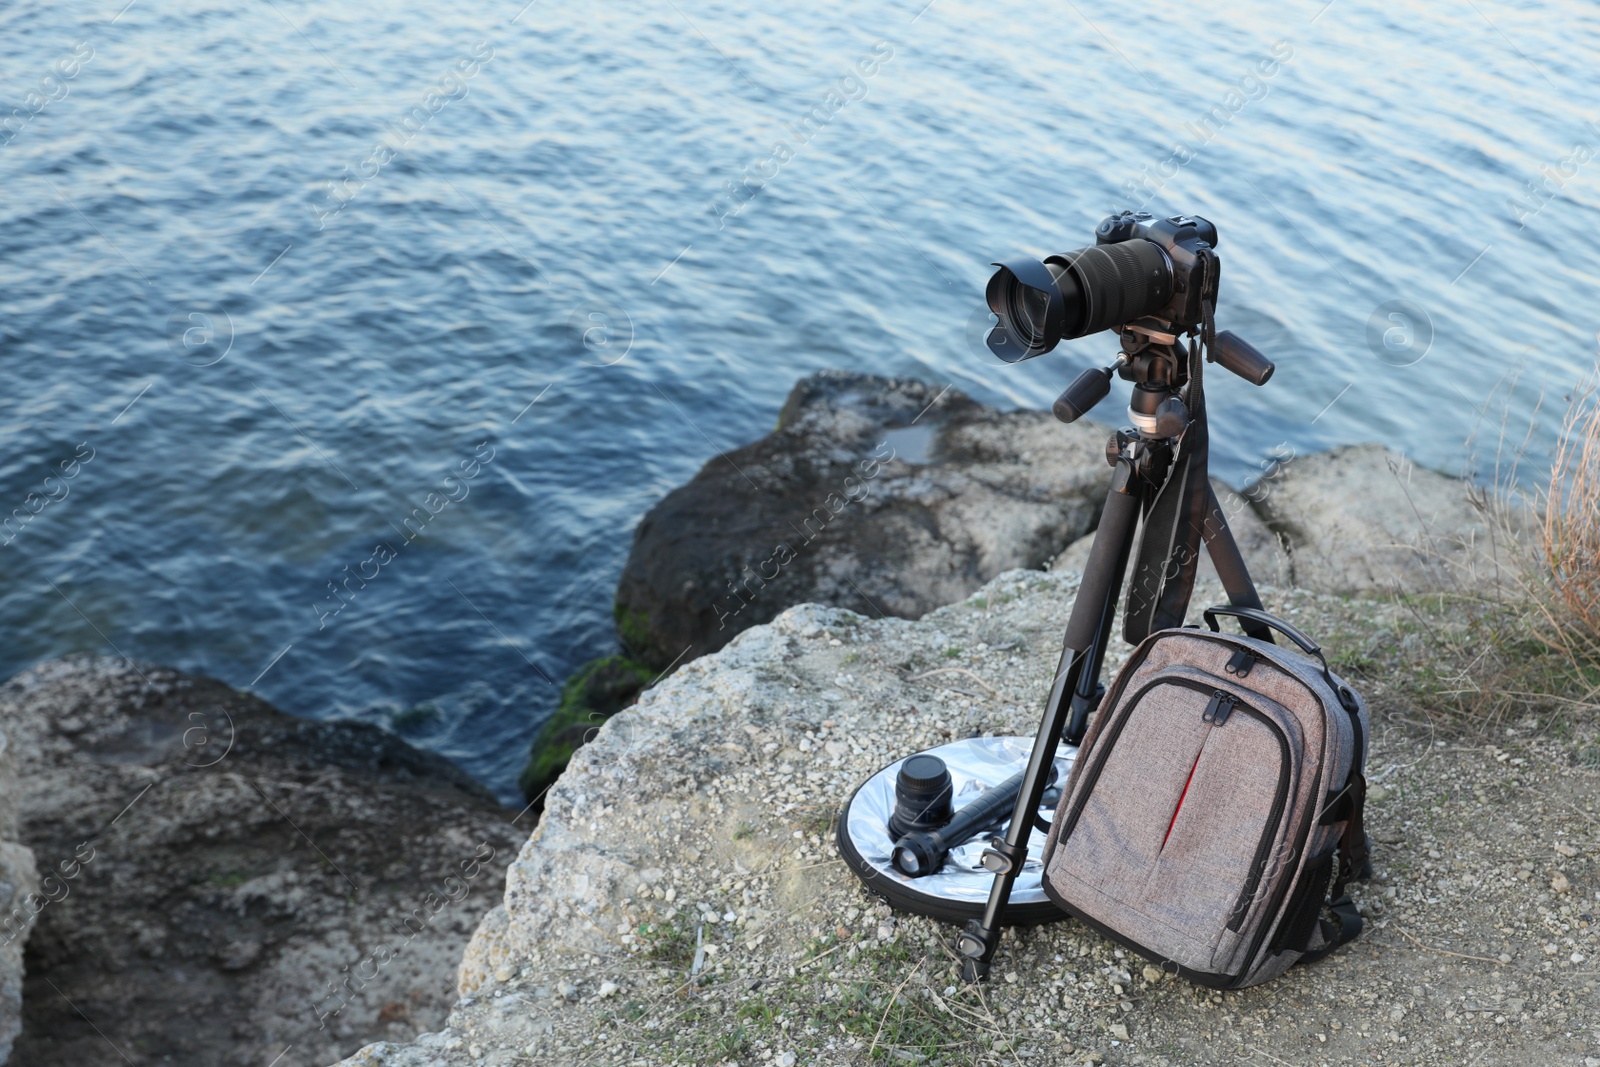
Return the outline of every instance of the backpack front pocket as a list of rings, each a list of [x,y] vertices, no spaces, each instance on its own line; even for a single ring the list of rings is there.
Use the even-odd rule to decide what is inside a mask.
[[[1049,868],[1054,897],[1155,955],[1196,971],[1209,971],[1235,956],[1237,935],[1275,862],[1285,858],[1272,855],[1287,805],[1292,775],[1289,740],[1278,722],[1217,684],[1169,675],[1155,680],[1133,696],[1092,752]]]

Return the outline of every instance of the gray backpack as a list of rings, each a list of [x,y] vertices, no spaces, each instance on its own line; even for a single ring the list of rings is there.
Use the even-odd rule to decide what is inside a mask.
[[[1241,988],[1275,977],[1297,962],[1315,959],[1360,935],[1362,920],[1344,890],[1349,878],[1371,875],[1363,819],[1368,718],[1364,702],[1330,670],[1318,646],[1296,628],[1258,609],[1216,606],[1203,613],[1210,632],[1194,627],[1161,630],[1142,642],[1107,691],[1069,777],[1043,853],[1045,892],[1068,913],[1168,970],[1211,988]],[[1218,614],[1244,617],[1282,632],[1312,659],[1262,640],[1219,633]]]

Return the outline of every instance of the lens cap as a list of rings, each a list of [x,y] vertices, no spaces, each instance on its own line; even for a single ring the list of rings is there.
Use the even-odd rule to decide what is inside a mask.
[[[948,823],[953,814],[952,801],[953,786],[951,776],[944,761],[936,756],[924,753],[910,756],[903,762],[896,778],[895,793],[896,801],[894,810],[888,821],[891,839],[898,839],[912,832],[934,830]]]

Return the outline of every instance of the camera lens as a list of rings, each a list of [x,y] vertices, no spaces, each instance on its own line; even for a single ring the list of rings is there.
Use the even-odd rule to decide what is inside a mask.
[[[1046,292],[1018,285],[1012,289],[1013,318],[1019,325],[1023,326],[1030,341],[1044,336],[1049,297]]]
[[[1016,260],[995,264],[1000,268],[988,282],[988,304],[1001,322],[986,341],[996,354],[1010,363],[1049,351],[1062,340],[1089,335],[1155,312],[1171,299],[1173,288],[1173,267],[1164,249],[1150,240],[1136,239],[1074,250],[1042,261]]]
[[[1173,276],[1171,264],[1164,250],[1152,241],[1134,240],[1084,249],[1072,261],[1072,272],[1079,281],[1086,296],[1084,316],[1067,338],[1092,334],[1152,313],[1167,303],[1172,293]]]
[[[999,326],[990,332],[986,340],[990,350],[1007,362],[1015,362],[1049,350],[1062,329],[1063,297],[1055,272],[1037,260],[1018,259],[997,265],[1001,268],[992,276],[986,288],[986,303],[999,320]]]
[[[895,808],[888,821],[889,834],[892,840],[898,840],[911,833],[935,830],[947,824],[952,816],[952,780],[946,765],[939,757],[924,753],[911,756],[903,762],[897,776],[895,788],[896,799]]]

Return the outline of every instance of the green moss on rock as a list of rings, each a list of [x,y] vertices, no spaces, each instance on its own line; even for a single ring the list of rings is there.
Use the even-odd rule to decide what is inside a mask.
[[[544,725],[532,743],[529,761],[519,777],[519,787],[531,803],[537,801],[566,767],[576,749],[588,740],[601,723],[634,701],[639,693],[655,676],[648,666],[622,655],[616,655],[592,661],[582,667],[565,683],[557,710]]]
[[[647,658],[650,648],[649,617],[643,610],[636,608],[628,608],[619,600],[614,603],[613,615],[617,633],[628,653],[637,661]]]

